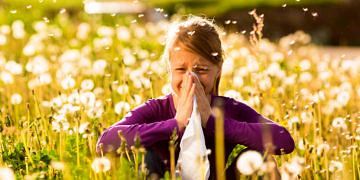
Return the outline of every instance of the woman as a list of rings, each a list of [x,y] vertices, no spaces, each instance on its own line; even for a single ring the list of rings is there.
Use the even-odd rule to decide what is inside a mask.
[[[215,127],[215,119],[212,113],[212,108],[216,102],[223,102],[225,146],[226,159],[236,145],[241,144],[253,150],[261,151],[265,150],[264,144],[267,136],[267,142],[271,142],[274,154],[288,153],[292,152],[294,148],[294,142],[288,131],[283,127],[263,117],[250,107],[245,104],[228,97],[218,96],[219,85],[223,60],[223,52],[220,38],[215,26],[208,20],[198,17],[191,17],[187,21],[175,23],[175,24],[168,34],[164,55],[169,65],[169,69],[172,93],[161,98],[149,100],[142,105],[133,110],[122,120],[108,128],[102,135],[98,142],[98,152],[100,151],[99,144],[103,143],[103,152],[107,152],[117,149],[120,143],[118,135],[118,130],[122,130],[129,146],[133,144],[135,133],[139,132],[141,144],[146,147],[147,151],[146,163],[150,173],[155,173],[162,176],[165,171],[169,169],[170,163],[169,161],[170,157],[168,147],[168,143],[174,129],[177,129],[180,142],[192,112],[193,100],[193,95],[195,94],[201,116],[202,125],[205,138],[206,147],[213,152],[209,155],[210,167],[210,179],[215,179],[215,149],[214,145]],[[200,81],[189,74],[195,71]],[[180,150],[177,146],[176,153],[176,160]],[[232,171],[226,174],[232,176]]]

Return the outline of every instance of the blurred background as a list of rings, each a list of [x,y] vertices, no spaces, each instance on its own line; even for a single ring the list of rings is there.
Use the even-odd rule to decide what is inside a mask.
[[[106,0],[96,0],[98,1],[87,0],[0,0],[0,24],[6,24],[20,18],[25,22],[46,18],[50,19],[59,13],[62,9],[74,18],[84,18],[84,15],[91,19],[91,14],[113,14],[112,16],[120,17],[126,15],[144,13],[144,21],[157,21],[163,19],[168,19],[174,14],[187,14],[204,15],[210,18],[214,18],[225,30],[230,31],[247,33],[251,31],[252,23],[255,21],[247,13],[256,7],[259,14],[265,14],[265,24],[263,32],[265,37],[277,41],[280,37],[293,33],[297,30],[302,30],[306,33],[310,34],[314,43],[322,45],[339,46],[356,46],[360,45],[360,11],[360,0],[250,0],[185,0],[138,0],[132,1]]]

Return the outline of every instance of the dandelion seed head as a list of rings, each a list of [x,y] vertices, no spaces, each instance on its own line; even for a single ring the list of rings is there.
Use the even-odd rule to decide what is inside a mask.
[[[317,12],[313,12],[310,14],[314,17],[317,17],[318,15],[318,13]]]
[[[307,12],[308,10],[308,8],[302,8],[304,12]]]
[[[12,60],[8,61],[5,65],[5,70],[6,70],[14,75],[18,75],[21,74],[23,69],[21,64],[16,63],[14,60]]]
[[[22,99],[22,96],[21,95],[16,93],[17,94],[13,94],[10,99],[11,104],[17,105],[21,103]]]
[[[263,163],[262,155],[259,152],[250,150],[241,154],[236,163],[236,166],[240,173],[244,174],[245,175],[250,175],[252,174],[260,168]]]
[[[5,167],[0,167],[0,171],[1,179],[8,180],[15,180],[15,176],[13,170],[11,168]]]
[[[55,161],[51,161],[51,165],[53,169],[54,168],[56,170],[61,170],[61,171],[65,170],[65,164],[63,162]]]
[[[288,4],[283,4],[282,6],[284,9],[287,5]]]
[[[6,84],[12,84],[14,82],[13,75],[5,71],[3,71],[2,73],[1,71],[0,77],[2,81]]]
[[[111,164],[110,160],[105,157],[100,157],[102,158],[95,158],[91,166],[92,168],[95,172],[96,173],[105,172],[109,170],[110,170]]]
[[[62,88],[66,90],[69,89],[73,88],[75,85],[75,81],[71,76],[67,76],[66,78],[61,81],[61,84]]]
[[[230,24],[231,22],[231,20],[227,20],[226,19],[225,24]]]
[[[92,90],[94,87],[94,83],[92,79],[86,79],[82,81],[81,85],[81,89],[84,90]]]
[[[126,102],[122,101],[116,104],[114,110],[115,108],[115,112],[118,114],[127,113],[129,110],[130,112],[130,105]]]
[[[330,161],[329,171],[333,172],[336,171],[341,171],[343,168],[343,164],[341,162],[332,160],[333,161]]]

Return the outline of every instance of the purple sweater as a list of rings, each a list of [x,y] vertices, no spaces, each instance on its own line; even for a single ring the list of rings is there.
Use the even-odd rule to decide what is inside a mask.
[[[120,145],[120,139],[118,135],[118,130],[122,130],[125,138],[129,146],[133,145],[136,132],[139,132],[141,144],[147,148],[151,148],[160,154],[168,171],[170,164],[170,156],[168,148],[170,137],[175,127],[178,131],[178,125],[175,116],[176,112],[173,101],[172,95],[169,94],[157,99],[151,99],[128,113],[122,120],[116,123],[103,132],[97,143],[97,152],[100,153],[99,144],[102,143],[104,152],[116,150]],[[270,133],[267,136],[272,142],[275,154],[281,154],[281,148],[285,154],[293,152],[294,146],[294,142],[290,134],[285,128],[274,122],[263,117],[253,109],[245,104],[228,97],[212,95],[211,106],[213,108],[215,100],[222,100],[224,103],[224,121],[225,147],[226,159],[236,145],[240,144],[252,149],[260,151],[264,151],[263,140],[263,133],[265,129]],[[209,157],[211,173],[215,172],[215,141],[214,137],[215,131],[215,118],[211,114],[206,125],[203,129],[207,149],[211,149],[211,153]],[[177,161],[180,149],[177,145],[176,154]],[[178,132],[180,142],[184,131]]]

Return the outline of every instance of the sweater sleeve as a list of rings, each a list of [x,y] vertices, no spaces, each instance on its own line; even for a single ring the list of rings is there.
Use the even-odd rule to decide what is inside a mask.
[[[224,107],[225,111],[224,125],[225,141],[232,143],[241,144],[247,146],[248,148],[260,151],[265,151],[264,142],[271,142],[273,146],[274,154],[281,154],[282,152],[286,154],[292,152],[294,148],[294,141],[289,132],[285,128],[274,122],[262,116],[253,109],[245,104],[237,101],[231,98],[226,102]],[[210,116],[204,131],[208,135],[215,135],[215,120],[214,116]]]
[[[103,144],[103,151],[104,153],[116,151],[120,144],[120,139],[118,133],[119,130],[121,130],[127,142],[128,148],[134,144],[134,139],[137,132],[139,132],[141,144],[145,147],[148,147],[159,141],[171,139],[170,138],[175,127],[179,133],[179,130],[177,122],[175,118],[159,121],[155,121],[157,115],[154,112],[152,107],[154,102],[151,101],[151,100],[129,112],[123,119],[111,126],[103,132],[99,139],[97,143],[97,152],[99,155],[101,151],[100,144]]]

